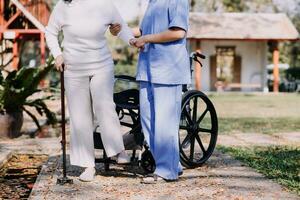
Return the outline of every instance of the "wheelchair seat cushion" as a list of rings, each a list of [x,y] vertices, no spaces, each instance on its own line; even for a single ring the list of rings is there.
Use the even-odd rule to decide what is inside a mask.
[[[121,91],[123,92],[114,93],[114,101],[117,107],[119,107],[125,109],[138,109],[139,107],[139,90],[135,89],[128,89],[130,90]]]

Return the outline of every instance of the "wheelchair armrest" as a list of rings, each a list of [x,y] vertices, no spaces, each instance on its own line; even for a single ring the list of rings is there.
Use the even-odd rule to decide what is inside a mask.
[[[135,77],[130,76],[126,75],[115,75],[115,79],[118,80],[122,80],[132,82],[137,82]]]

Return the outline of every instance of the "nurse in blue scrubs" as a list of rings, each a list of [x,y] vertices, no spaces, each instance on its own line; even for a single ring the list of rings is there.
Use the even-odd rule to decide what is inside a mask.
[[[144,178],[142,182],[147,183],[155,183],[166,180],[177,180],[182,171],[179,159],[179,147],[178,136],[181,108],[182,84],[189,84],[191,79],[189,65],[189,56],[186,47],[186,35],[188,28],[189,5],[188,0],[150,0],[148,7],[141,25],[140,31],[136,34],[139,38],[131,41],[132,44],[141,49],[138,64],[137,80],[140,81],[140,107],[142,128],[146,139],[156,163],[156,169],[153,175]]]

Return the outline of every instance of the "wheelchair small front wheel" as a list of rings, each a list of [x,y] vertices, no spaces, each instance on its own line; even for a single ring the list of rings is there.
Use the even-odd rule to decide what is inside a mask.
[[[145,150],[142,154],[141,161],[141,165],[143,169],[144,169],[146,173],[153,173],[155,170],[155,161],[153,157],[151,152],[149,150]]]

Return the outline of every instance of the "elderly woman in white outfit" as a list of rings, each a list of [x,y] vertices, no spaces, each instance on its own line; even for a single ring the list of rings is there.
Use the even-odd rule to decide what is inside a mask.
[[[118,11],[110,0],[59,0],[55,6],[46,28],[46,40],[50,50],[54,57],[56,66],[60,70],[65,70],[65,84],[66,94],[70,116],[70,129],[71,133],[70,146],[70,161],[72,165],[80,166],[86,168],[79,178],[83,181],[90,181],[94,179],[95,173],[95,162],[93,136],[93,112],[98,121],[104,146],[108,157],[117,156],[117,163],[128,163],[130,160],[124,149],[119,119],[115,111],[115,105],[113,101],[114,66],[111,53],[107,45],[105,33],[110,25],[115,24],[121,24],[123,30],[117,35],[128,44],[133,37],[132,32],[127,25],[122,19]],[[62,30],[63,34],[63,52],[61,51],[58,41],[58,34]],[[61,69],[64,62],[66,69]]]

